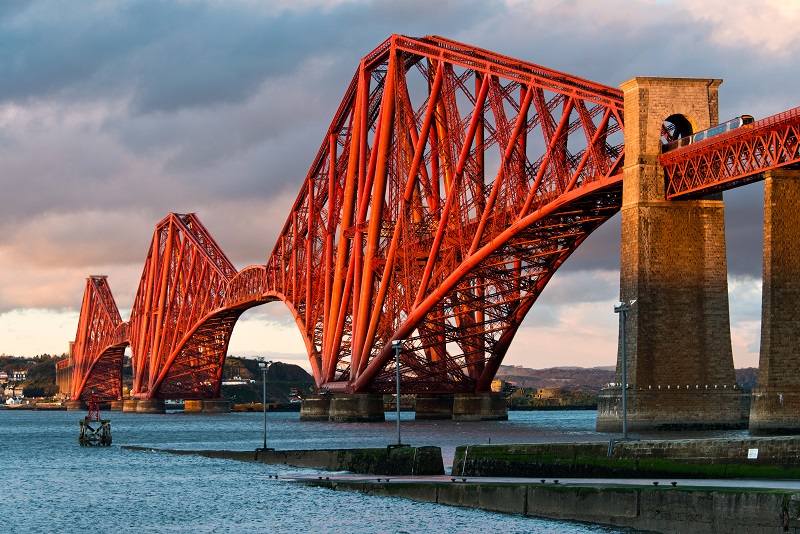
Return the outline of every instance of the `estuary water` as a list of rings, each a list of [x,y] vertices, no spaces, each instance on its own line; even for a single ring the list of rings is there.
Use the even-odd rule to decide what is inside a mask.
[[[102,412],[101,417],[111,419],[113,446],[93,448],[78,446],[78,422],[85,413],[5,410],[0,411],[0,462],[4,481],[0,504],[0,522],[8,533],[77,532],[180,532],[193,533],[272,532],[415,533],[419,532],[508,533],[555,533],[636,532],[631,530],[536,519],[302,486],[270,477],[315,473],[308,469],[121,449],[122,445],[185,449],[253,450],[263,444],[263,416],[260,412],[207,415],[173,413],[154,415]],[[457,445],[484,443],[517,443],[606,440],[610,435],[594,433],[595,411],[566,411],[562,412],[511,412],[507,422],[415,422],[412,413],[401,414],[402,442],[414,445],[437,445],[441,447],[448,468]],[[396,441],[396,419],[388,413],[386,423],[358,424],[299,422],[299,413],[268,413],[267,445],[279,449],[381,447]]]

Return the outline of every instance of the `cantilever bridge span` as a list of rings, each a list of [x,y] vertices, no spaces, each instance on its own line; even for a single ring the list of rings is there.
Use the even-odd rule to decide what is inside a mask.
[[[623,100],[620,90],[439,37],[412,38],[394,35],[361,61],[308,173],[267,263],[237,271],[194,214],[171,214],[157,225],[128,323],[122,321],[104,276],[88,278],[73,355],[72,398],[78,400],[94,391],[107,400],[121,397],[121,358],[126,346],[131,348],[134,376],[133,397],[201,399],[218,396],[228,341],[238,316],[249,308],[277,299],[287,304],[303,336],[317,386],[333,392],[392,392],[395,372],[391,341],[405,340],[400,362],[404,393],[446,393],[486,391],[522,321],[553,274],[590,233],[621,209],[624,147]],[[773,134],[783,140],[784,154],[778,156],[771,141],[752,141],[751,136],[772,136],[759,126],[746,132],[748,141],[731,156],[710,156],[701,143],[664,155],[672,197],[740,184],[745,178],[727,178],[768,163],[782,166],[798,162],[796,112],[788,123],[792,133]],[[689,162],[704,158],[717,170],[721,161],[729,173],[702,183],[689,177],[705,164]]]

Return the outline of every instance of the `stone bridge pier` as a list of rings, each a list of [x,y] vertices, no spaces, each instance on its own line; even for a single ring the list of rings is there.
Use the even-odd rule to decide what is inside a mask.
[[[765,174],[764,242],[761,338],[758,385],[753,391],[749,425],[750,435],[800,434],[800,208],[800,170],[774,170]]]
[[[746,409],[736,383],[731,346],[723,201],[720,195],[697,200],[665,201],[665,175],[658,162],[662,143],[662,125],[668,121],[694,133],[718,123],[717,97],[720,80],[675,78],[635,78],[622,84],[625,107],[625,150],[622,216],[621,301],[635,301],[627,315],[626,343],[627,367],[627,425],[629,430],[744,428],[746,424]],[[621,388],[617,386],[603,390],[598,405],[597,430],[617,432],[622,428]],[[618,349],[617,384],[621,383],[621,350]]]

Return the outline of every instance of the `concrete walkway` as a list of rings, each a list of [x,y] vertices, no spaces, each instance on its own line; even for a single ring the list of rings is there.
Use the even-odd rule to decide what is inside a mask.
[[[279,477],[287,481],[336,491],[357,492],[375,496],[399,497],[415,501],[560,520],[587,522],[672,534],[716,532],[734,534],[800,532],[800,480],[642,479],[580,478],[550,479],[492,477],[351,475],[346,473]]]
[[[445,475],[441,476],[405,476],[389,477],[372,475],[326,474],[310,476],[291,476],[281,477],[282,480],[294,482],[312,482],[320,480],[357,482],[408,483],[426,484],[433,483],[499,484],[516,485],[555,485],[585,487],[601,487],[662,486],[671,487],[674,481],[676,488],[700,488],[712,490],[720,488],[755,490],[776,490],[800,492],[800,480],[741,480],[719,479],[631,479],[585,478],[544,479],[501,477],[465,477]]]

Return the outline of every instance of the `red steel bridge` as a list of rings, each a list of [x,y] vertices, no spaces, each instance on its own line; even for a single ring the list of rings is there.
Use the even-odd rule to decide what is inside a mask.
[[[249,308],[280,299],[290,310],[304,340],[317,386],[332,392],[392,392],[395,370],[391,341],[404,340],[400,363],[404,393],[445,393],[486,391],[523,320],[559,266],[597,228],[621,209],[624,150],[623,97],[618,89],[439,37],[412,38],[394,35],[362,59],[316,155],[267,263],[236,270],[195,214],[169,214],[156,227],[128,322],[122,320],[105,276],[88,277],[73,352],[72,399],[86,399],[93,391],[103,400],[122,398],[122,354],[131,347],[135,398],[217,398],[228,342],[238,317]],[[799,163],[800,108],[662,155],[669,199],[699,196],[761,179],[765,170]]]

